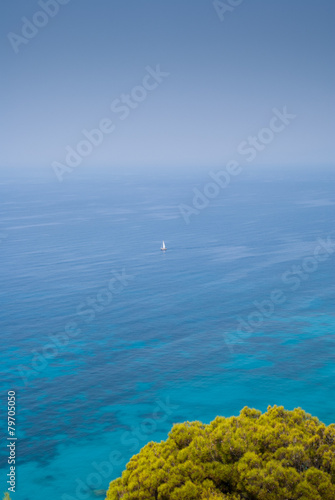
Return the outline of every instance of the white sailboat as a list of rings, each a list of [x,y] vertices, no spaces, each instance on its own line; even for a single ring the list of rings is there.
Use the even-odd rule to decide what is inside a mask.
[[[163,240],[161,250],[164,251],[166,251],[166,248],[165,243]]]

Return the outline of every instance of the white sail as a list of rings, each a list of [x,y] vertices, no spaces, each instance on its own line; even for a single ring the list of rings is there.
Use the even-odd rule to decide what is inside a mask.
[[[166,250],[165,242],[163,240],[161,250],[164,251]]]
[[[165,248],[165,243],[163,240],[162,244],[162,248],[165,249],[166,247]]]

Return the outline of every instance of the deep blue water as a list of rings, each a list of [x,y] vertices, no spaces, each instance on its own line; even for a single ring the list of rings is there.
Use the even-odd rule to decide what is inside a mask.
[[[1,403],[5,411],[7,390],[17,390],[18,460],[16,500],[61,500],[98,498],[82,486],[88,483],[92,489],[107,489],[109,482],[120,474],[131,456],[149,441],[165,439],[172,423],[188,420],[210,421],[218,414],[230,417],[246,405],[265,411],[268,405],[279,404],[289,409],[300,406],[328,424],[334,421],[334,264],[335,244],[320,250],[321,261],[314,261],[319,239],[335,241],[333,188],[335,176],[328,170],[264,170],[244,172],[186,224],[177,206],[191,203],[195,186],[201,191],[210,179],[207,172],[151,174],[131,173],[87,178],[75,173],[61,185],[54,179],[24,178],[6,179],[0,184],[1,200],[1,334],[2,356]],[[66,345],[53,347],[49,335],[63,335],[65,325],[76,324]],[[240,320],[255,322],[241,335],[236,333]],[[268,301],[280,289],[282,302],[272,307]],[[7,490],[4,478],[8,468],[1,469],[2,491]],[[6,458],[6,442],[1,440],[1,457]],[[255,301],[269,308],[258,314]],[[115,273],[127,276],[114,283]],[[169,250],[160,252],[162,238]],[[113,294],[107,294],[109,284],[115,286]],[[298,266],[299,274],[292,275],[293,266]],[[112,458],[114,464],[98,466]]]

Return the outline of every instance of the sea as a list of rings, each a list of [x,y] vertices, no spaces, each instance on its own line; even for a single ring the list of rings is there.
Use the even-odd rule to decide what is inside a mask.
[[[103,498],[110,482],[121,474],[130,458],[149,442],[166,440],[173,423],[198,420],[209,424],[217,415],[236,416],[245,405],[265,412],[269,405],[281,405],[290,410],[300,407],[328,424],[335,421],[334,261],[335,249],[334,212],[334,171],[325,167],[249,167],[215,187],[212,174],[222,171],[218,168],[76,170],[67,174],[61,183],[52,172],[40,176],[26,171],[22,176],[9,170],[0,182],[1,320],[1,493],[7,491],[9,445],[15,441],[15,491],[12,500],[78,500]],[[15,391],[15,438],[10,438],[7,423],[7,399]],[[160,251],[163,239],[168,250]]]

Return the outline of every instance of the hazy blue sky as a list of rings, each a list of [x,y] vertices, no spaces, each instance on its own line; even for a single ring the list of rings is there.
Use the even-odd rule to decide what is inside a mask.
[[[238,144],[269,124],[274,106],[281,110],[286,104],[288,112],[298,115],[296,119],[258,155],[257,162],[265,164],[308,165],[330,164],[333,160],[334,124],[334,28],[335,4],[333,0],[244,0],[220,20],[211,0],[68,0],[53,17],[35,16],[36,23],[45,23],[30,40],[8,39],[9,31],[21,36],[25,17],[30,21],[41,8],[36,0],[6,0],[2,2],[1,29],[2,44],[1,110],[2,168],[21,166],[28,168],[37,166],[49,169],[53,161],[64,162],[66,146],[74,147],[83,139],[82,130],[95,128],[103,118],[110,118],[116,127],[81,163],[86,166],[117,165],[176,167],[187,165],[218,166],[235,157]],[[110,108],[111,102],[141,84],[148,65],[155,69],[157,64],[168,74],[124,120]]]

